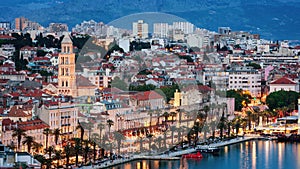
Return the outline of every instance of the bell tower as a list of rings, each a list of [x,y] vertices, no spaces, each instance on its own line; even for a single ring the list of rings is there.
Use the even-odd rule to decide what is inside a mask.
[[[73,53],[73,43],[68,33],[66,32],[65,31],[64,36],[64,37],[61,43],[61,51],[59,54],[58,74],[58,94],[66,95],[76,97],[76,83],[75,64],[75,53]]]

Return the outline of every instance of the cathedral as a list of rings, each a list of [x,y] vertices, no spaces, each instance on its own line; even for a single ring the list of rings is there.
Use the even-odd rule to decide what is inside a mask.
[[[95,94],[95,89],[98,88],[94,85],[86,78],[81,75],[77,75],[75,71],[75,54],[73,51],[73,43],[68,33],[64,33],[64,37],[61,43],[61,51],[59,54],[58,75],[58,81],[57,90],[56,90],[58,95],[63,95],[75,97],[86,96],[94,96]]]

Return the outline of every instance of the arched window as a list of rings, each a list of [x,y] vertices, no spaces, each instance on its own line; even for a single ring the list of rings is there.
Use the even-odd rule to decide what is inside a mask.
[[[65,85],[66,85],[67,88],[68,86],[68,82],[67,80]]]
[[[63,49],[63,53],[66,53],[66,46],[64,46]]]
[[[67,49],[67,53],[70,53],[70,47],[68,45]]]
[[[61,85],[62,85],[63,88],[64,84],[64,82],[63,80]]]

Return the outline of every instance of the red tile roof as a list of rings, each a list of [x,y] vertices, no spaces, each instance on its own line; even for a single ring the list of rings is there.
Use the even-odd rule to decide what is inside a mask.
[[[134,98],[141,101],[141,100],[145,100],[158,99],[163,99],[163,96],[162,96],[156,92],[154,91],[147,91],[143,92],[139,92],[132,97]]]
[[[297,84],[295,82],[288,78],[284,77],[281,78],[276,80],[270,83],[271,84]]]

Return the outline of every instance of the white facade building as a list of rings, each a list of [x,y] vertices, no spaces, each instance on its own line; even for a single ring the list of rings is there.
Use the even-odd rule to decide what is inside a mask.
[[[194,32],[194,25],[192,23],[188,22],[173,22],[173,30],[174,30],[178,29],[183,31],[185,35],[186,34],[190,34]]]
[[[236,67],[238,68],[234,68],[229,71],[229,89],[237,90],[241,89],[244,91],[249,91],[253,97],[261,97],[261,79],[262,77],[261,72],[252,68],[253,67]]]
[[[283,77],[281,78],[276,80],[270,83],[270,93],[282,90],[287,91],[294,91],[299,92],[298,85],[297,83],[290,79],[285,77]]]
[[[154,23],[153,28],[154,31],[153,34],[154,37],[165,38],[167,38],[169,35],[169,29],[171,29],[171,26],[167,23]]]
[[[148,29],[148,25],[146,22],[145,24],[143,20],[138,20],[138,22],[133,22],[133,36],[136,36],[140,38],[144,39],[148,38],[148,33],[149,33]]]

